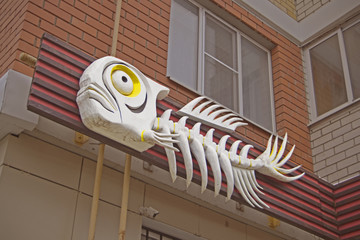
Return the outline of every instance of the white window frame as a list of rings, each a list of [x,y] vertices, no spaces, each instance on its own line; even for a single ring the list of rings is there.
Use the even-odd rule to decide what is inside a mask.
[[[360,18],[345,27],[341,27],[333,31],[326,36],[314,42],[308,46],[304,50],[305,63],[306,69],[306,73],[309,84],[308,89],[309,89],[310,111],[310,125],[326,118],[347,107],[351,105],[360,101],[360,98],[354,99],[352,91],[350,75],[348,63],[346,53],[345,44],[343,36],[343,32],[360,22]],[[348,100],[344,103],[336,107],[321,115],[317,116],[316,102],[315,93],[311,63],[310,52],[311,49],[322,43],[337,34],[339,46],[342,65],[344,76],[345,85],[347,97]]]
[[[204,7],[196,2],[192,0],[186,0],[198,8],[199,23],[198,38],[198,59],[197,88],[195,89],[189,87],[185,85],[180,81],[172,77],[169,71],[169,68],[167,68],[167,76],[173,81],[184,87],[201,95],[204,95],[204,70],[205,66],[204,62],[205,54],[205,40],[204,36],[205,28],[205,22],[206,14],[217,21],[234,31],[236,33],[237,55],[237,62],[238,86],[238,101],[236,104],[237,110],[234,111],[238,112],[242,117],[242,118],[265,131],[272,133],[276,133],[275,107],[273,89],[272,66],[271,55],[271,51],[258,43],[246,35],[241,31],[237,28],[231,25],[227,22],[220,18]],[[268,65],[270,100],[271,122],[272,129],[267,129],[266,127],[262,126],[254,121],[244,117],[242,100],[241,96],[242,90],[242,73],[241,50],[241,37],[246,38],[246,39],[261,49],[266,52],[268,60]],[[169,48],[171,48],[171,44],[169,44]]]

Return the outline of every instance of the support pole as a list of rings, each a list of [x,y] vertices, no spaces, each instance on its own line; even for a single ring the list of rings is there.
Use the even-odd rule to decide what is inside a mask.
[[[104,155],[105,144],[101,143],[99,147],[98,157],[97,161],[96,172],[94,187],[92,203],[91,214],[90,219],[88,240],[94,240],[95,236],[96,219],[97,217],[100,189],[101,180]],[[124,218],[122,213],[120,218],[123,219],[120,223],[120,229],[124,229],[120,232],[124,232],[119,239],[124,239],[126,223],[126,218],[128,197],[128,193],[130,178],[131,156],[127,155],[125,168],[124,183],[124,188],[127,188],[126,194],[124,189],[123,191],[123,201],[121,213],[125,207],[125,214]],[[122,0],[118,0],[117,4],[116,9],[114,24],[112,44],[111,53],[111,57],[116,55],[117,42],[118,38],[120,17]],[[125,222],[125,227],[121,227],[123,222]],[[126,200],[124,200],[124,195],[126,195]],[[128,180],[125,179],[125,176],[127,176]],[[125,201],[126,206],[123,206]],[[129,168],[128,172],[125,170]],[[126,183],[128,187],[125,187]]]
[[[113,36],[112,41],[111,56],[115,56],[116,55],[117,43],[119,31],[119,27],[121,11],[122,0],[118,0],[116,7],[115,19],[114,21]]]
[[[104,154],[105,144],[101,143],[99,146],[97,162],[96,168],[96,172],[94,185],[92,203],[89,228],[88,240],[94,240],[95,236],[96,218],[97,218],[98,206],[99,201],[100,189],[102,173]]]
[[[124,240],[125,238],[126,223],[127,217],[128,202],[129,188],[130,182],[131,160],[131,155],[127,154],[126,155],[125,167],[124,171],[123,188],[122,197],[121,210],[120,219],[119,230],[118,234],[119,240]],[[115,56],[117,47],[118,35],[121,11],[122,0],[118,0],[116,8],[116,12],[113,31],[113,35],[111,52],[111,56]]]
[[[125,240],[126,225],[127,217],[128,201],[130,180],[131,164],[131,155],[127,154],[126,155],[126,159],[124,173],[123,189],[122,196],[121,211],[120,220],[119,231],[118,236],[119,236],[118,240]]]

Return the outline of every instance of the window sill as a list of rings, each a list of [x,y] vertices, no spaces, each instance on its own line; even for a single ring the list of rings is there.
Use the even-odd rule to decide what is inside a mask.
[[[357,105],[358,103],[360,107],[360,98],[355,100],[354,101],[345,103],[334,109],[322,115],[317,117],[312,120],[310,120],[310,122],[308,125],[309,129],[310,128],[319,123],[330,119],[336,117],[336,115],[341,114],[341,112],[344,112]]]

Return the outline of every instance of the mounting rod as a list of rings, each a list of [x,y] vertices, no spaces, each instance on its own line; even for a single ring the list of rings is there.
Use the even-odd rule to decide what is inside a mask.
[[[93,193],[92,203],[89,228],[88,240],[94,240],[95,236],[96,221],[97,217],[99,200],[100,190],[101,181],[103,164],[104,156],[105,144],[101,143],[99,146],[97,162],[96,169],[95,179]]]

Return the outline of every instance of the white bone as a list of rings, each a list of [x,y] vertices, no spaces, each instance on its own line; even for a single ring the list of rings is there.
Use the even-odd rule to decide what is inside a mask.
[[[205,102],[201,104],[194,109],[194,113],[196,114],[203,115],[207,112],[205,111],[206,112],[201,111],[205,108],[204,107],[211,103],[211,101],[206,101],[208,102]]]
[[[290,158],[295,148],[295,144],[288,153],[285,158],[280,161],[281,162],[276,165],[279,167],[280,167],[284,165]]]
[[[234,142],[230,148],[230,154],[231,158],[230,161],[233,157],[234,159],[237,154],[237,151],[238,147],[241,142],[242,141],[238,140]],[[235,162],[238,163],[238,162],[239,161]]]
[[[258,184],[255,177],[254,172],[254,170],[250,171],[246,171],[247,175],[248,178],[251,185],[254,190],[263,195],[266,195],[261,191],[259,190],[259,186],[261,188]]]
[[[204,145],[206,159],[207,159],[211,167],[213,173],[214,179],[214,188],[215,189],[214,193],[216,197],[219,194],[221,186],[221,172],[220,165],[217,153],[216,152],[216,145],[213,141],[213,135],[214,129],[210,129],[206,134],[206,135],[203,140],[204,140],[203,146]]]
[[[273,136],[271,135],[268,141],[266,150],[257,158],[262,159],[263,159],[263,161],[267,162],[265,163],[270,163],[269,159],[271,148],[271,144],[272,138]]]
[[[275,158],[277,154],[278,142],[278,136],[276,136],[275,140],[271,153],[269,157],[269,161],[272,162]]]
[[[220,162],[221,169],[222,169],[225,175],[227,184],[227,200],[229,200],[230,199],[234,189],[234,180],[231,163],[229,157],[229,153],[225,148],[226,143],[227,139],[231,136],[227,135],[224,135],[220,140],[218,146],[218,154]]]
[[[274,168],[277,170],[281,173],[284,174],[289,174],[295,171],[301,167],[303,165],[299,165],[293,168],[289,169],[288,169],[276,167]]]
[[[251,177],[253,180],[253,181],[258,188],[262,189],[264,188],[260,185],[259,184],[256,180],[255,171],[253,170],[249,172],[251,173]],[[263,195],[265,193],[263,193],[259,190]]]
[[[205,109],[202,109],[204,110],[200,113],[201,117],[205,117],[209,115],[212,111],[219,107],[219,105],[212,105],[210,106]],[[211,101],[207,101],[205,105],[203,106],[209,105],[207,104],[211,103]]]
[[[278,163],[282,156],[285,150],[287,141],[287,133],[286,133],[283,140],[282,144],[278,153],[276,156],[276,158],[272,161],[276,164]]]
[[[244,191],[248,200],[249,201],[251,202],[256,206],[260,208],[262,208],[253,198],[249,192],[249,187],[246,183],[243,177],[242,169],[237,169],[239,180],[244,189]]]
[[[244,161],[247,160],[248,153],[250,148],[254,148],[253,147],[252,145],[246,145],[241,149],[240,153],[240,157],[242,161],[242,165],[246,168],[250,167],[250,161]]]
[[[246,185],[248,190],[249,190],[250,195],[254,198],[254,200],[256,203],[257,204],[259,203],[267,207],[269,206],[265,204],[258,196],[254,191],[253,186],[251,186],[247,173],[248,172],[244,169],[240,169],[241,173],[242,173],[243,179]],[[262,206],[258,205],[258,207],[262,208]]]
[[[243,120],[239,115],[230,109],[223,106],[215,101],[203,96],[194,99],[182,108],[177,112],[179,115],[183,116],[187,115],[194,120],[203,122],[209,125],[217,128],[227,132],[233,132],[239,126],[247,125],[244,123],[239,123]],[[224,120],[221,115],[221,113],[224,113],[227,112],[234,114],[234,120],[230,121],[222,121]],[[198,105],[203,99],[207,99],[203,104]]]
[[[186,173],[186,184],[187,188],[190,184],[193,176],[193,164],[192,157],[190,152],[190,148],[188,142],[188,135],[185,128],[185,122],[187,117],[183,117],[179,122],[180,124],[176,125],[180,128],[178,131],[180,135],[176,139],[179,141],[178,145],[183,155]]]
[[[177,174],[176,158],[174,150],[173,150],[166,148],[165,147],[165,152],[167,156],[168,160],[170,174],[173,182],[176,180]],[[161,117],[161,120],[169,122],[170,115],[171,113],[171,109],[165,110]],[[160,126],[159,126],[162,131],[160,132],[170,133],[170,129],[167,123],[165,123]]]
[[[190,111],[194,111],[194,107],[201,101],[207,97],[204,96],[196,98],[183,107],[183,109],[187,109],[185,110],[192,112]]]
[[[231,125],[231,126],[235,127],[235,129],[240,126],[244,126],[248,124],[245,123],[240,121],[242,121],[243,120],[238,118],[238,117],[235,116],[230,118],[229,119],[224,121],[223,124],[227,125]]]
[[[192,152],[198,163],[200,170],[202,182],[201,188],[201,192],[202,194],[205,190],[207,185],[208,179],[208,173],[207,169],[205,153],[201,142],[199,142],[199,140],[195,138],[195,139],[190,140],[190,148]]]
[[[241,184],[238,173],[238,169],[234,168],[233,167],[234,183],[236,188],[244,199],[250,206],[255,207],[253,203],[250,201],[248,197],[245,193],[244,189],[244,185],[242,184]]]
[[[224,135],[220,140],[218,146],[218,151],[224,152],[225,150],[226,152],[226,143],[227,141],[230,136],[228,135]]]
[[[205,153],[203,145],[203,137],[200,133],[201,122],[197,122],[189,132],[190,137],[189,138],[190,148],[199,165],[202,181],[201,190],[202,194],[205,190],[208,182],[208,174],[206,160]]]

